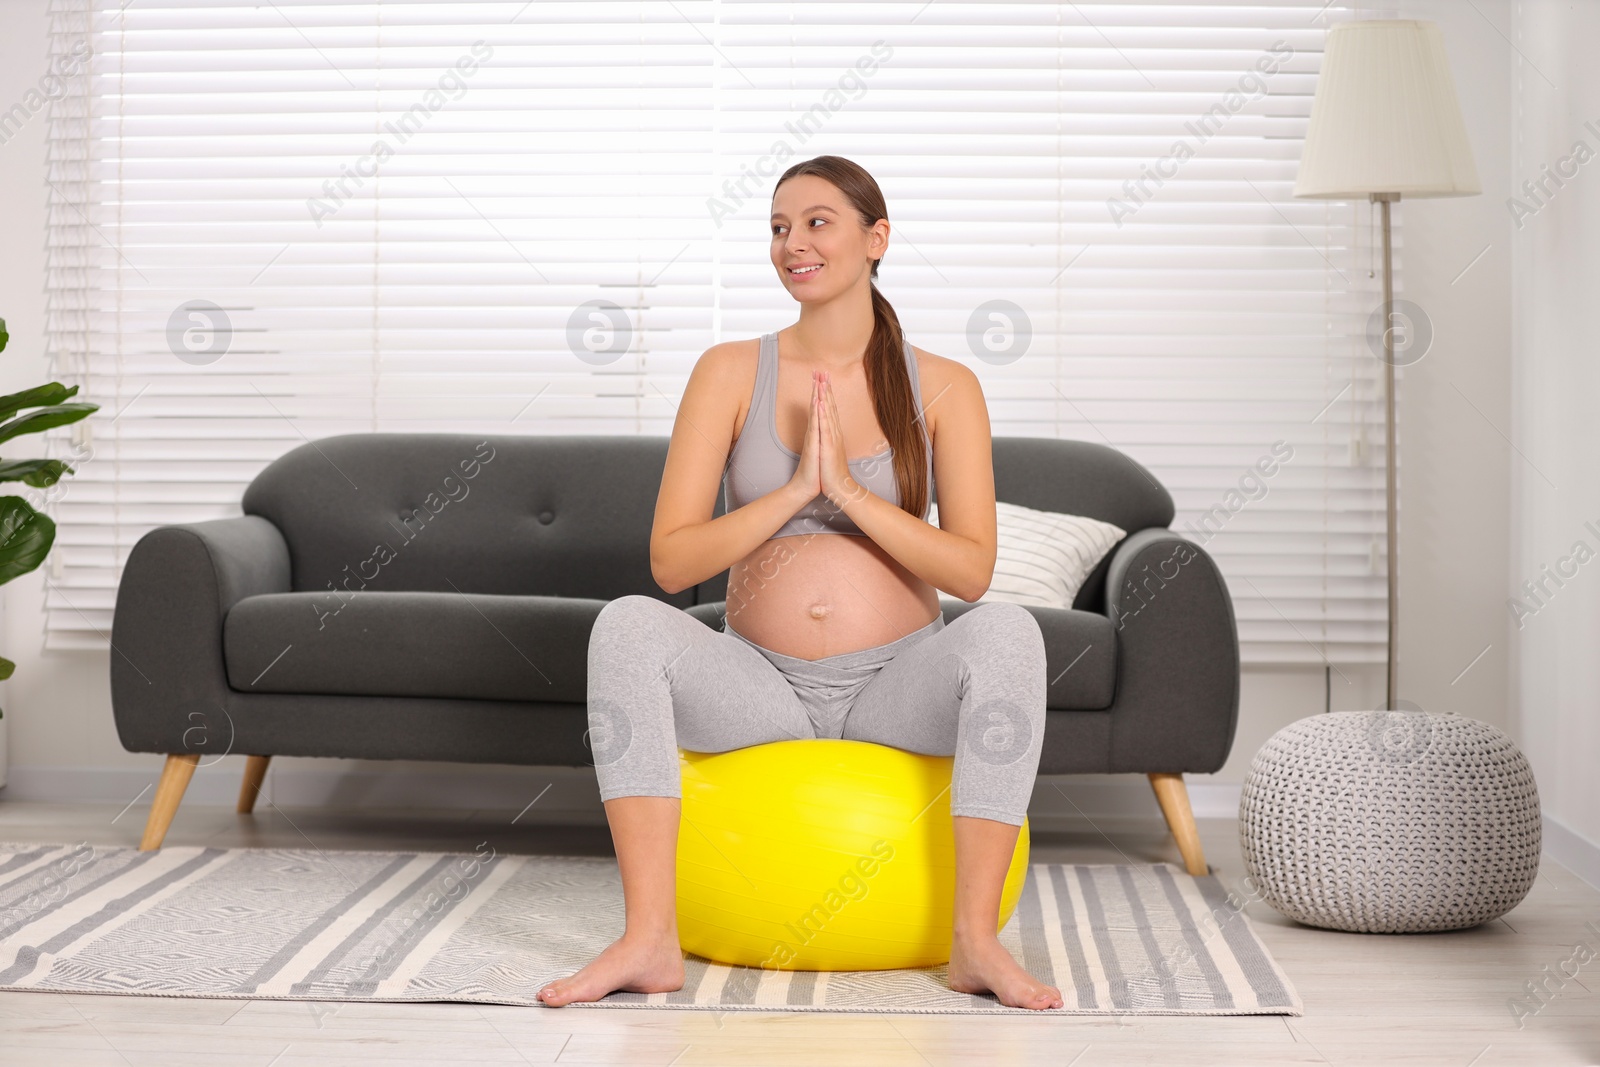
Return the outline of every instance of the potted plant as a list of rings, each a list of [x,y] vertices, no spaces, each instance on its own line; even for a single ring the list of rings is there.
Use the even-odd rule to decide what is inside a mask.
[[[54,542],[56,527],[52,519],[36,510],[19,495],[0,495],[0,585],[37,568],[44,561]],[[64,403],[78,391],[78,386],[66,387],[57,381],[0,397],[0,444],[23,434],[40,432],[81,420],[98,409],[99,405],[85,402]],[[59,459],[0,460],[0,481],[18,481],[35,488],[48,488],[73,469]],[[15,662],[0,656],[0,681],[9,678],[15,670]],[[9,339],[4,320],[0,318],[0,351],[4,350]]]

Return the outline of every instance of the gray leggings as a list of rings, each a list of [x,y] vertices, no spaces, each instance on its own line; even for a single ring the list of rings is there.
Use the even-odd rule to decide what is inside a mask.
[[[715,630],[681,610],[646,595],[627,595],[608,602],[596,618],[587,652],[589,739],[603,801],[625,796],[681,797],[677,750],[720,752],[781,740],[818,737],[863,740],[930,755],[954,756],[950,808],[953,815],[980,817],[1020,826],[1028,806],[1041,753],[1046,695],[1045,650],[1039,624],[1023,606],[999,602],[981,603],[946,626],[942,615],[923,628],[885,645],[809,661],[772,652],[729,629]]]

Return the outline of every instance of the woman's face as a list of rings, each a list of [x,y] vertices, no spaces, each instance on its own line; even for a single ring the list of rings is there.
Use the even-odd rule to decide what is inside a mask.
[[[871,229],[861,226],[858,214],[835,185],[816,175],[802,175],[783,182],[774,195],[771,222],[771,260],[784,284],[796,301],[826,300],[869,281],[873,263],[886,249],[889,223],[880,219]],[[795,268],[815,268],[796,274]]]

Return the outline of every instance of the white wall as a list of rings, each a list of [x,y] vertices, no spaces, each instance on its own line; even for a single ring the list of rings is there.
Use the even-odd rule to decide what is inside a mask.
[[[1396,257],[1404,272],[1402,295],[1426,311],[1435,330],[1433,347],[1421,361],[1405,369],[1399,396],[1402,411],[1399,449],[1401,508],[1400,695],[1428,710],[1469,715],[1508,730],[1509,649],[1503,595],[1509,556],[1508,490],[1511,464],[1509,384],[1511,258],[1503,202],[1508,190],[1511,115],[1508,91],[1512,52],[1497,30],[1510,32],[1510,4],[1422,0],[1402,5],[1402,16],[1436,21],[1444,36],[1483,191],[1481,196],[1404,201],[1398,207],[1405,231]]]
[[[1517,117],[1512,170],[1517,198],[1536,213],[1519,217],[1520,228],[1502,201],[1515,259],[1512,439],[1520,453],[1511,469],[1512,563],[1508,595],[1522,596],[1521,585],[1568,556],[1563,584],[1548,582],[1539,602],[1522,597],[1534,612],[1511,626],[1517,733],[1535,769],[1545,815],[1547,847],[1558,857],[1600,885],[1600,640],[1600,426],[1595,415],[1600,392],[1600,354],[1594,322],[1600,279],[1600,160],[1566,163],[1562,187],[1548,183],[1538,202],[1519,191],[1523,181],[1539,179],[1546,164],[1557,170],[1581,140],[1590,156],[1600,156],[1600,76],[1591,51],[1600,37],[1600,4],[1536,0],[1518,4],[1516,46],[1528,58],[1513,71],[1513,99]]]
[[[1402,394],[1401,695],[1421,705],[1508,726],[1507,634],[1509,450],[1496,432],[1482,425],[1463,395],[1502,431],[1509,427],[1509,262],[1503,201],[1507,184],[1510,54],[1501,38],[1470,6],[1436,0],[1419,14],[1443,24],[1486,191],[1479,199],[1403,203],[1405,294],[1430,309],[1438,335],[1431,354],[1407,372]],[[130,800],[154,778],[160,758],[123,752],[114,732],[108,694],[108,653],[42,653],[42,576],[36,572],[5,586],[3,653],[19,662],[5,709],[11,732],[11,779],[0,797]],[[277,761],[268,788],[278,802],[313,801],[519,808],[547,782],[558,783],[540,806],[599,810],[591,772],[287,759]],[[15,390],[47,379],[42,330],[44,116],[38,115],[0,153],[0,203],[5,205],[7,255],[0,257],[0,312],[9,322],[14,342],[0,363],[0,389]],[[1324,670],[1318,667],[1248,669],[1234,754],[1220,773],[1192,783],[1199,814],[1230,815],[1237,809],[1237,790],[1259,745],[1281,725],[1325,709]],[[44,0],[0,0],[0,108],[10,107],[43,72]],[[1083,776],[1069,780],[1074,799],[1088,814],[1156,813],[1148,787],[1140,780]],[[1333,709],[1376,708],[1383,697],[1382,668],[1343,668],[1333,675]],[[237,789],[238,758],[198,773],[191,800],[227,802]],[[1035,795],[1036,814],[1072,813],[1072,807],[1046,782]],[[1505,0],[1479,0],[1477,7],[1504,29],[1511,18]],[[1484,244],[1493,247],[1458,283],[1450,282]],[[1491,648],[1459,682],[1456,676],[1486,644]]]

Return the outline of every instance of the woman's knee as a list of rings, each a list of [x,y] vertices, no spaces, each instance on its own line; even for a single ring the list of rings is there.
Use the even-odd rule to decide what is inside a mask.
[[[1024,650],[1038,656],[1042,662],[1044,651],[1043,635],[1037,620],[1023,605],[1010,602],[986,602],[979,605],[964,615],[973,619],[971,640],[987,648],[1001,648],[1013,651]]]
[[[604,604],[596,616],[596,626],[603,620],[609,623],[633,619],[654,619],[662,610],[675,612],[679,610],[653,597],[642,594],[628,594],[611,600]]]
[[[627,694],[627,699],[635,700],[655,683],[651,680],[665,673],[665,665],[682,651],[684,643],[675,636],[670,614],[677,614],[696,627],[701,624],[669,605],[643,595],[629,595],[607,602],[597,614],[590,633],[586,657],[587,686],[591,702],[596,696]]]
[[[967,659],[968,669],[981,676],[987,672],[987,682],[981,686],[985,696],[964,713],[972,719],[965,732],[968,743],[982,761],[1001,765],[1025,758],[1038,750],[1044,730],[1045,652],[1042,632],[1035,617],[1022,606],[1011,602],[988,602],[967,613],[972,618],[972,653]]]
[[[680,610],[650,596],[639,594],[628,594],[605,603],[596,616],[591,630],[590,645],[620,641],[632,645],[639,644],[634,639],[658,632],[671,625],[674,615],[695,621]]]
[[[668,641],[657,639],[666,628],[665,613],[678,613],[678,609],[646,595],[626,595],[605,603],[595,618],[588,647],[587,707],[588,727],[584,736],[598,768],[619,762],[632,748],[641,731],[649,734],[651,721],[660,714],[657,679],[670,652]]]

